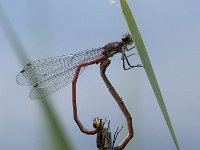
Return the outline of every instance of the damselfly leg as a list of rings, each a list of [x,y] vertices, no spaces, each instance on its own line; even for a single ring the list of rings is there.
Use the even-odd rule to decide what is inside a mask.
[[[127,57],[126,52],[127,51],[129,51],[135,48],[135,46],[132,47],[128,49],[127,46],[125,47],[124,48],[121,53],[122,53],[121,59],[123,63],[123,68],[124,70],[128,70],[135,67],[144,67],[140,64],[136,65],[131,65],[130,61],[129,61],[128,57],[135,55],[137,55],[137,53],[133,53],[128,55]],[[127,63],[128,67],[126,67],[126,65]]]

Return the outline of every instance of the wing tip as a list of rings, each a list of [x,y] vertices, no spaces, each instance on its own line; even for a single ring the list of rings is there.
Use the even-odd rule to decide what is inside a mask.
[[[22,79],[22,75],[21,71],[17,74],[16,79],[16,83],[19,85],[23,86],[24,84],[24,80]]]

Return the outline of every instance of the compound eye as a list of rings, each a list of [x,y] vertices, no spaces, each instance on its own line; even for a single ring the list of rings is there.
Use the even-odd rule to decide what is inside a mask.
[[[128,34],[124,35],[123,34],[122,41],[123,42],[127,44],[132,43],[132,39],[130,35]]]

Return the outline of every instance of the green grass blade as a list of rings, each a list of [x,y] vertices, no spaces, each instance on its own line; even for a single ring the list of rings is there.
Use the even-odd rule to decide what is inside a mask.
[[[72,150],[73,148],[72,144],[69,139],[69,136],[65,135],[64,132],[61,127],[60,123],[57,118],[54,111],[53,112],[52,106],[48,101],[46,97],[44,101],[42,101],[42,109],[45,115],[45,118],[47,118],[49,123],[48,125],[49,129],[49,133],[51,133],[51,140],[53,140],[52,145],[54,145],[55,148],[56,146],[56,150]],[[10,44],[13,48],[16,55],[19,59],[22,64],[27,63],[29,59],[27,58],[29,58],[23,45],[15,31],[6,15],[3,10],[0,3],[0,26],[3,30],[10,43]]]
[[[126,1],[127,0],[120,0],[122,10],[122,14],[123,13],[129,29],[135,45],[138,51],[138,53],[144,66],[146,73],[148,77],[153,90],[158,102],[162,112],[167,124],[169,129],[172,136],[177,149],[178,150],[180,149],[179,146],[176,136],[167,111],[162,95],[158,84],[153,70],[152,66],[143,41],[140,33],[133,15]]]
[[[50,144],[52,150],[73,150],[74,148],[71,141],[70,140],[69,136],[65,135],[66,132],[64,130],[59,122],[58,117],[57,117],[55,112],[50,102],[49,102],[46,97],[42,102],[42,109],[44,113],[43,114],[45,120],[45,124],[43,124],[47,127],[46,131],[48,132],[47,136],[49,136],[48,139],[51,143]]]

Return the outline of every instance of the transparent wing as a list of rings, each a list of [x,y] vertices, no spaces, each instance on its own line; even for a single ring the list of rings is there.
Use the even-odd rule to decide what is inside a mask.
[[[36,86],[32,88],[29,94],[29,97],[32,99],[40,99],[57,91],[65,86],[71,82],[73,78],[73,76],[76,70],[74,68],[73,71],[69,72],[71,73],[71,76],[66,74],[67,75],[60,76],[55,78],[57,79],[53,80],[48,82],[55,82],[55,84],[49,84],[49,85],[44,87]],[[81,69],[82,72],[85,68],[82,68],[84,69]],[[56,80],[56,82],[54,81]]]
[[[73,77],[75,73],[77,65],[84,62],[92,60],[96,58],[103,52],[103,48],[96,48],[98,49],[87,50],[76,53],[72,55],[66,55],[48,58],[31,62],[26,65],[23,69],[17,76],[16,79],[17,84],[22,85],[32,86],[33,87],[30,92],[30,98],[33,99],[39,99],[55,92],[70,83],[73,79]],[[86,68],[87,67],[82,67],[81,72]]]

